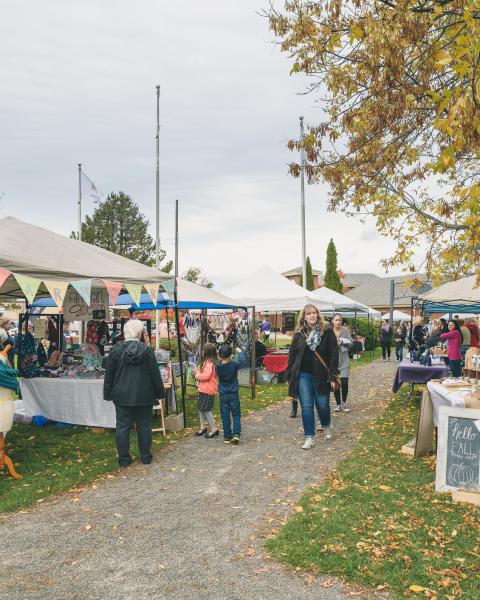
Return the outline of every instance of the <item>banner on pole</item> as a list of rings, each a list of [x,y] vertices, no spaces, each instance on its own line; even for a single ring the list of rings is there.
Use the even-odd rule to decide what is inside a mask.
[[[27,276],[14,273],[15,278],[28,302],[31,304],[34,300],[39,287],[41,283],[41,280]]]
[[[51,297],[57,306],[58,307],[62,307],[65,298],[69,283],[68,282],[54,281],[43,281]]]

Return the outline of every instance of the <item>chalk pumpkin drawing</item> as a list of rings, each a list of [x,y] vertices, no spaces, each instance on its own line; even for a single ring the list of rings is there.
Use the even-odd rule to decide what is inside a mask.
[[[448,474],[448,479],[459,486],[464,486],[470,484],[475,478],[474,472],[469,466],[462,464],[452,464],[449,469]]]

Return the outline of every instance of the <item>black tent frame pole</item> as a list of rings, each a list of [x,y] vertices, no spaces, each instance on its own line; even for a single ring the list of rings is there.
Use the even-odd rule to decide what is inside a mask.
[[[179,322],[178,301],[177,290],[175,281],[174,298],[174,304],[175,318],[177,337],[177,341],[179,362],[180,368],[181,390],[182,409],[184,418],[184,428],[188,427],[187,426],[186,408],[185,397],[185,378],[183,360],[183,355],[181,341]]]
[[[256,332],[255,313],[255,305],[252,308],[252,320],[248,327],[250,337],[251,347],[251,361],[250,365],[251,383],[251,399],[255,401],[256,395],[256,349],[255,336]],[[247,315],[247,322],[248,324],[249,312],[250,312],[248,308],[245,308]]]

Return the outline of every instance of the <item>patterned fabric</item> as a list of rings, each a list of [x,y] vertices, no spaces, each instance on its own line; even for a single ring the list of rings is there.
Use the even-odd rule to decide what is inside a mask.
[[[86,333],[85,340],[87,344],[96,344],[98,341],[97,324],[95,321],[91,320],[87,322],[87,329]]]
[[[306,339],[306,343],[310,350],[315,351],[320,344],[322,337],[322,333],[318,327],[314,327],[310,332],[307,338]]]
[[[197,405],[199,412],[207,412],[212,410],[214,402],[215,396],[211,395],[201,392],[199,392],[198,396]]]

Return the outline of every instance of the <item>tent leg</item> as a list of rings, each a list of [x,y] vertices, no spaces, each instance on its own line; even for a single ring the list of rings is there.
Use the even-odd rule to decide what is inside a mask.
[[[256,355],[255,336],[256,332],[255,317],[255,307],[252,307],[252,320],[248,329],[250,333],[251,351],[250,377],[251,381],[251,398],[253,401],[256,397]],[[249,317],[249,312],[247,308],[247,321]]]
[[[188,427],[187,426],[186,409],[185,396],[185,376],[183,366],[183,356],[181,342],[179,323],[178,303],[177,298],[177,293],[176,288],[174,292],[175,317],[177,337],[178,353],[180,368],[181,390],[182,409],[184,417],[184,428]]]

